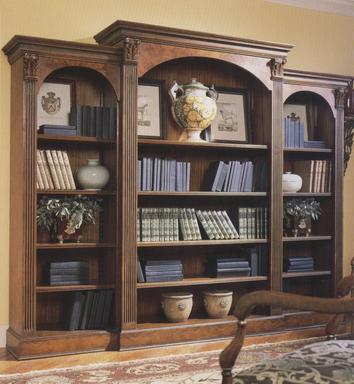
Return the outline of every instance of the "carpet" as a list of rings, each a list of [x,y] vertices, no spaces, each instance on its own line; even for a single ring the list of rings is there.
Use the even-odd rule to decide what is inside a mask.
[[[23,374],[0,375],[0,384],[216,384],[221,382],[221,374],[218,359],[220,351],[207,352],[130,361],[125,362],[93,364],[68,368],[56,369],[41,371],[33,371]],[[302,347],[307,344],[313,343],[315,339],[273,344],[266,344],[244,348],[238,357],[236,372],[259,362],[280,357],[281,355]]]

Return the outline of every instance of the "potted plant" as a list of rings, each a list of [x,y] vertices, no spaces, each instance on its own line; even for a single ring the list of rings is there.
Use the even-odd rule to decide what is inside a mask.
[[[70,197],[56,198],[43,197],[39,202],[37,208],[37,223],[38,227],[50,233],[51,237],[56,239],[59,243],[63,243],[66,240],[80,242],[82,237],[81,232],[82,225],[87,224],[95,224],[95,219],[98,213],[101,209],[101,201],[102,200],[79,195]]]
[[[284,228],[284,236],[291,235],[295,237],[300,236],[310,236],[311,232],[311,220],[317,221],[321,214],[320,203],[313,198],[303,199],[295,198],[293,199],[286,199],[283,206]]]

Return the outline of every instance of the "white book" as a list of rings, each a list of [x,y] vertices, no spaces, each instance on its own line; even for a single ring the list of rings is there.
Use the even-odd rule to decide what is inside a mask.
[[[71,189],[76,190],[76,187],[74,179],[73,174],[70,163],[68,155],[66,151],[62,151],[62,152],[64,163],[69,180],[71,188]]]
[[[47,160],[52,178],[54,185],[55,189],[56,189],[60,190],[61,188],[57,174],[56,169],[54,165],[53,159],[50,150],[45,150],[45,152]]]
[[[46,174],[49,185],[49,189],[54,189],[54,185],[51,174],[46,156],[43,150],[42,151],[41,149],[40,154],[42,161],[45,173]]]
[[[62,173],[58,158],[55,150],[51,150],[51,153],[54,165],[58,179],[60,187],[60,189],[65,190],[66,188],[66,187]]]
[[[61,151],[57,150],[56,152],[61,170],[62,174],[64,180],[65,188],[70,190],[71,189],[71,185],[67,174],[66,167],[65,167],[63,158],[62,153]]]

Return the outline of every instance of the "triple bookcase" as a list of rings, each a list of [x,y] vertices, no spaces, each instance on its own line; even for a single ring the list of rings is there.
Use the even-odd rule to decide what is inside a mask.
[[[335,296],[336,285],[342,274],[342,220],[344,91],[349,79],[339,76],[302,72],[283,68],[292,45],[261,42],[128,22],[118,21],[95,36],[98,45],[77,43],[21,36],[15,36],[3,49],[11,65],[11,176],[10,327],[7,334],[7,347],[19,359],[79,352],[135,348],[227,338],[235,333],[236,319],[231,315],[221,319],[209,319],[203,305],[203,290],[233,290],[233,307],[242,294],[261,289],[293,292],[321,296]],[[198,143],[178,141],[182,131],[172,117],[167,91],[175,79],[179,84],[189,84],[192,78],[217,89],[233,89],[245,95],[248,133],[247,143],[209,141]],[[180,210],[226,212],[238,231],[240,207],[249,212],[267,212],[264,229],[251,231],[240,237],[210,239],[199,224],[201,236],[186,240],[178,231],[176,237],[141,237],[142,218],[137,222],[138,212],[172,212]],[[114,134],[110,136],[79,132],[74,136],[38,132],[37,113],[41,103],[37,96],[43,83],[70,84],[72,112],[77,106],[104,107],[116,111]],[[96,223],[84,226],[81,242],[56,242],[36,225],[37,207],[43,198],[61,199],[84,196],[99,200],[101,207]],[[103,190],[93,191],[82,189],[37,189],[37,152],[68,155],[72,174],[89,159],[97,159],[110,171],[110,181]],[[277,308],[258,308],[250,320],[249,332],[254,341],[269,339],[276,333],[280,339],[323,335],[326,316],[309,313],[282,312]],[[246,188],[248,192],[214,191],[205,189],[205,180],[212,164],[220,162],[262,164],[263,188]],[[189,188],[140,188],[138,162],[144,159],[169,159],[181,163],[189,163]],[[313,223],[311,234],[305,237],[283,236],[283,200],[295,198],[316,198],[322,211],[319,221]],[[138,84],[157,84],[161,85],[161,138],[139,136],[137,130],[137,114]],[[283,104],[306,106],[308,140],[323,143],[321,148],[284,148]],[[314,192],[310,189],[295,193],[282,193],[282,174],[288,171],[297,172],[301,165],[306,178],[315,164],[330,164],[331,176],[325,192]],[[182,264],[183,280],[138,282],[138,263],[176,259]],[[165,319],[161,306],[162,293],[177,292],[193,292],[193,311],[185,323],[170,323]],[[250,252],[257,252],[257,268],[247,276],[226,276],[211,274],[209,266],[218,258],[242,256]],[[81,284],[48,285],[48,264],[71,261],[85,264],[87,279]],[[96,314],[86,315],[85,323],[67,324],[77,291],[85,298],[101,297],[103,301],[96,305]],[[311,257],[315,267],[310,271],[285,272],[285,258]],[[108,324],[97,314],[108,305],[107,291],[114,292]]]

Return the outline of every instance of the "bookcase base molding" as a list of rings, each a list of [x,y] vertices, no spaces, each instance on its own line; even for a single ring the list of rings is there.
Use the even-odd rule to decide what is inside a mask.
[[[231,314],[237,300],[246,293],[261,289],[333,297],[342,274],[343,158],[344,91],[350,79],[344,76],[302,72],[285,68],[286,58],[293,45],[255,41],[122,21],[117,21],[95,36],[97,44],[86,44],[22,36],[14,36],[3,49],[11,65],[10,329],[7,334],[7,348],[18,359],[110,350],[119,350],[227,339],[235,334],[236,320]],[[218,117],[206,131],[203,142],[179,141],[182,131],[172,116],[167,91],[175,81],[186,86],[195,78],[208,89],[213,85],[219,94]],[[248,331],[253,343],[323,335],[328,316],[283,312],[276,308],[259,307],[251,319]],[[313,221],[306,237],[283,237],[283,205],[312,204],[322,207],[317,221]],[[63,203],[73,207],[79,204],[98,208],[76,235],[72,216],[64,218],[71,236],[61,236],[63,244],[56,243],[56,218],[48,219],[46,207],[54,210]],[[189,320],[182,323],[169,323],[162,313],[161,296],[175,292],[194,296]],[[82,189],[72,175],[91,160],[100,163],[109,174],[109,183],[100,190]],[[232,294],[233,301],[229,317],[218,319],[208,319],[203,294],[222,290]],[[304,183],[301,191],[282,193],[282,175],[287,172],[299,173]],[[56,123],[47,111],[59,113]],[[338,332],[348,332],[344,323]]]

